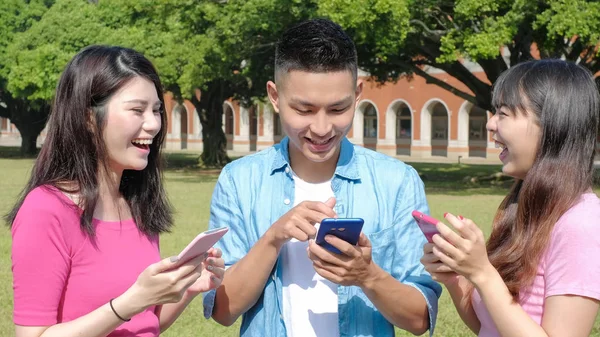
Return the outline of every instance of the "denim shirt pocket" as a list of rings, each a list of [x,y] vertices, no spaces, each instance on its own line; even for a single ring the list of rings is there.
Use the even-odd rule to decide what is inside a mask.
[[[376,232],[366,234],[371,243],[372,249],[372,260],[383,269],[389,272],[391,271],[396,253],[396,243],[394,242],[396,235],[396,225],[391,226]]]

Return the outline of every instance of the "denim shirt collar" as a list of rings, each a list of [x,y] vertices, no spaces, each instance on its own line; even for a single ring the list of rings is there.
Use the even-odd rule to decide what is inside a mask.
[[[345,136],[341,142],[340,156],[336,165],[335,175],[348,180],[360,180],[358,165],[355,156],[354,146]],[[289,153],[289,138],[285,136],[276,147],[277,151],[276,156],[275,154],[271,168],[271,174],[288,166],[290,166]]]

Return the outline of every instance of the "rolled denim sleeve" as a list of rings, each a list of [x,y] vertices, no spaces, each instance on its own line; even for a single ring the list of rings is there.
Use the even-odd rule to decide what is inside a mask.
[[[213,229],[223,227],[229,227],[229,230],[215,246],[222,250],[226,269],[238,261],[249,251],[246,229],[244,225],[244,219],[238,197],[238,191],[230,173],[231,163],[222,170],[212,195],[210,211],[209,229]],[[205,293],[203,297],[204,313],[204,317],[208,319],[212,316],[216,293],[215,289]]]
[[[407,252],[404,266],[409,272],[402,281],[404,284],[415,287],[424,297],[426,301],[429,315],[429,330],[430,336],[433,334],[436,322],[438,310],[438,301],[442,291],[442,287],[431,278],[430,274],[426,271],[420,261],[422,255],[423,247],[426,242],[425,237],[420,230],[412,216],[412,211],[417,210],[425,214],[429,214],[429,209],[424,190],[424,185],[417,172],[411,167],[407,166],[403,183],[403,190],[396,206],[395,219],[395,223],[406,223],[407,227],[403,235],[409,236],[403,240],[396,240],[397,244],[402,244],[397,249]]]

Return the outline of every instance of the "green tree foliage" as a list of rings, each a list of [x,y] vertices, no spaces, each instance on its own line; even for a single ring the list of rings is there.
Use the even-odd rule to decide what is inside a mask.
[[[53,1],[32,0],[27,2],[20,0],[5,0],[0,2],[0,117],[8,118],[17,127],[22,137],[21,153],[25,155],[35,154],[35,146],[36,138],[44,127],[49,111],[49,106],[46,100],[16,94],[9,89],[9,77],[13,68],[18,65],[13,58],[15,56],[11,53],[12,43],[19,40],[22,33],[26,31],[40,19],[52,5]]]
[[[366,0],[355,1],[336,0],[319,1],[319,14],[331,17],[347,29],[355,38],[359,52],[359,64],[381,82],[398,79],[403,76],[417,75],[487,110],[491,110],[491,85],[503,71],[516,64],[536,57],[547,58],[562,58],[576,62],[588,68],[595,73],[600,70],[598,62],[598,47],[600,28],[600,3],[595,1],[575,0],[546,0],[540,1],[518,0]],[[427,66],[443,70],[466,86],[468,90],[462,90],[438,79],[427,72]],[[472,72],[478,65],[485,74],[485,78],[477,78]]]
[[[220,166],[229,161],[225,151],[226,141],[222,128],[223,101],[232,97],[247,107],[265,98],[265,82],[273,77],[275,43],[285,28],[301,20],[316,17],[328,17],[341,24],[355,40],[358,49],[360,66],[380,82],[393,81],[406,76],[419,76],[485,109],[491,110],[491,85],[503,71],[517,63],[537,57],[559,57],[578,62],[595,73],[600,70],[597,53],[600,30],[600,5],[597,1],[568,0],[352,0],[108,0],[96,1],[74,0],[0,0],[0,116],[7,117],[18,127],[24,139],[23,148],[28,152],[35,149],[35,139],[43,127],[58,77],[71,57],[88,44],[111,44],[134,48],[149,57],[157,67],[166,89],[174,94],[176,100],[191,99],[202,122],[204,149],[202,160],[206,166]],[[467,87],[455,87],[429,74],[428,67],[442,69]],[[483,70],[485,76],[474,76],[473,69]]]

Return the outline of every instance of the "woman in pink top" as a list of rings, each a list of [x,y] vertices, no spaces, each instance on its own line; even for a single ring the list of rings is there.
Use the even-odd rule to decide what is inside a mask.
[[[439,222],[432,243],[425,244],[422,262],[436,280],[445,284],[461,318],[478,336],[572,336],[588,336],[592,330],[599,306],[600,293],[600,200],[592,191],[593,164],[599,123],[600,101],[592,73],[580,66],[559,60],[538,60],[520,64],[504,72],[494,85],[493,102],[496,112],[487,123],[487,128],[502,151],[500,155],[504,173],[515,178],[515,184],[500,206],[494,219],[492,233],[486,245],[482,231],[469,219],[446,214],[445,218],[456,231]]]
[[[160,151],[166,134],[162,85],[152,64],[139,52],[119,47],[91,46],[78,53],[68,64],[59,81],[48,127],[47,136],[22,197],[8,216],[12,234],[12,261],[14,300],[14,320],[17,337],[82,336],[157,336],[171,325],[195,296],[220,285],[225,270],[220,250],[212,249],[205,255],[180,264],[176,258],[160,259],[158,234],[168,231],[172,224],[172,212],[162,184]]]

